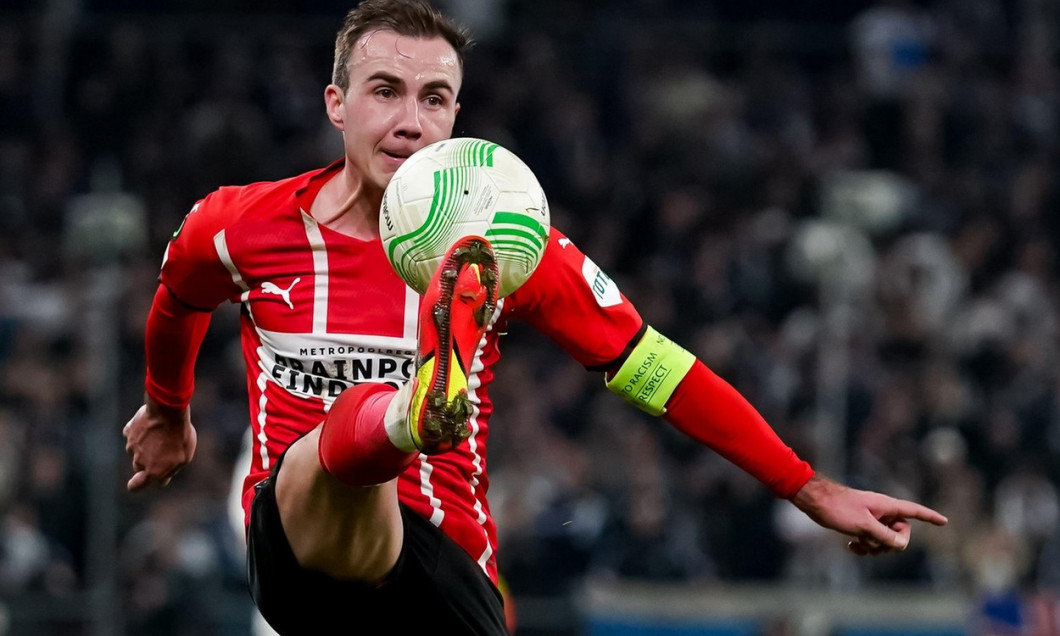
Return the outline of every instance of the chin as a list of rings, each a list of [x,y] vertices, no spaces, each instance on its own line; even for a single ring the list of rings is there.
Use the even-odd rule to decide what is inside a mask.
[[[369,188],[380,192],[384,191],[387,186],[393,178],[394,174],[392,171],[391,173],[387,173],[371,175],[365,182]]]

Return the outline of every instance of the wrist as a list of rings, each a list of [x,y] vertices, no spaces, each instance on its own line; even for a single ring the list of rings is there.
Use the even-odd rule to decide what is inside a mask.
[[[822,506],[822,501],[829,496],[829,493],[834,490],[835,484],[829,480],[818,474],[814,473],[806,483],[792,496],[789,499],[796,507],[805,512],[807,512],[818,509]]]
[[[150,391],[145,391],[144,398],[144,403],[147,408],[148,414],[155,418],[170,422],[184,422],[188,420],[186,416],[189,410],[189,405],[180,405],[168,404],[151,395]]]
[[[190,382],[187,386],[174,390],[169,387],[170,382],[165,383],[158,381],[148,368],[144,384],[146,404],[148,397],[155,404],[166,408],[178,410],[186,408],[190,402],[193,386]]]

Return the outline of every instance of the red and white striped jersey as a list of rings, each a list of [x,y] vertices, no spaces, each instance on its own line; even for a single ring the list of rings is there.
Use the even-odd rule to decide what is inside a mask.
[[[321,226],[307,211],[323,184],[343,167],[342,162],[282,181],[221,188],[197,203],[167,248],[160,279],[181,302],[208,311],[227,300],[242,303],[241,332],[254,443],[252,463],[244,483],[243,506],[248,515],[254,485],[264,478],[285,448],[320,423],[335,398],[345,388],[363,382],[405,383],[414,372],[419,296],[398,278],[386,259],[380,240],[359,240]],[[528,283],[501,301],[472,366],[468,384],[474,408],[469,439],[451,452],[433,456],[420,455],[399,478],[400,500],[446,532],[496,581],[496,531],[486,498],[488,487],[486,452],[493,406],[488,393],[494,366],[500,356],[497,340],[512,317],[525,320],[546,334],[586,367],[604,366],[618,358],[641,328],[641,318],[612,281],[555,228],[541,263]]]

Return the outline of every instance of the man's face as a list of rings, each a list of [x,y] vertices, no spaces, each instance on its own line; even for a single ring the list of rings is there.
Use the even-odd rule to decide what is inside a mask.
[[[383,190],[397,169],[409,155],[428,144],[450,137],[459,107],[456,99],[463,77],[456,51],[442,38],[422,39],[399,35],[389,30],[367,32],[353,48],[349,65],[349,86],[344,95],[336,85],[329,85],[325,94],[329,117],[337,128],[343,131],[347,162],[362,174],[365,187]]]

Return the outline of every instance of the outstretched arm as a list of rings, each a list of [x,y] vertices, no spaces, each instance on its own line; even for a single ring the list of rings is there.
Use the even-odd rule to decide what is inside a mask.
[[[789,499],[819,525],[853,537],[847,547],[856,554],[865,555],[905,549],[908,544],[913,518],[940,526],[946,523],[946,518],[937,512],[918,504],[877,493],[852,489],[819,476],[787,446],[742,395],[685,350],[650,328],[608,383],[608,387],[647,412],[662,416],[678,429],[710,448],[758,479],[780,497]]]
[[[192,460],[196,446],[196,432],[191,422],[189,405],[194,386],[193,371],[196,358],[209,324],[210,314],[187,307],[174,297],[164,285],[159,285],[148,318],[145,337],[147,368],[145,403],[123,428],[123,435],[126,440],[126,451],[131,457],[134,474],[127,484],[129,491],[137,491],[153,484],[167,485],[178,470]]]
[[[781,498],[789,498],[807,483],[815,471],[789,448],[747,400],[735,389],[687,351],[652,328],[647,327],[639,341],[630,351],[619,368],[608,374],[608,388],[645,412],[662,417],[680,431],[713,450],[759,480]]]

